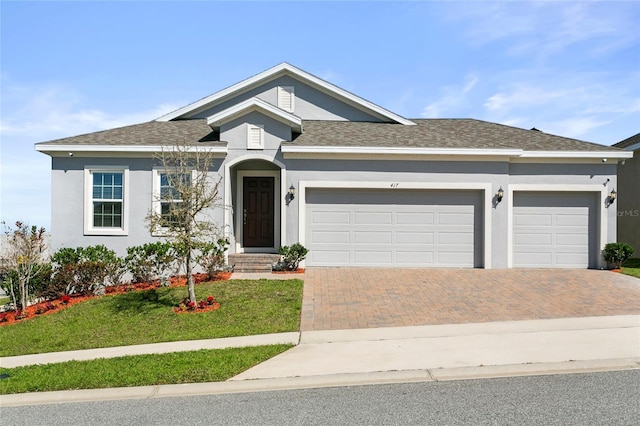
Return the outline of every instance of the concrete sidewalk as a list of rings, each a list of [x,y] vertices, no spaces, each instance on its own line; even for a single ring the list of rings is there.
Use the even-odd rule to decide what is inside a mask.
[[[430,326],[398,327],[371,329],[311,331],[301,333],[299,345],[225,382],[109,389],[52,392],[6,395],[0,396],[0,406],[8,406],[80,401],[177,396],[317,387],[417,381],[448,380],[476,378],[640,368],[640,315],[623,315],[618,316],[575,318]],[[292,342],[298,338],[298,333],[286,333],[281,335],[250,336],[251,344],[279,340]],[[142,346],[145,351],[171,349],[171,345],[183,346],[185,342]],[[214,345],[212,341],[191,342],[191,351],[200,345]],[[225,339],[225,345],[240,344],[241,340]],[[7,366],[8,358],[2,358],[0,365]]]

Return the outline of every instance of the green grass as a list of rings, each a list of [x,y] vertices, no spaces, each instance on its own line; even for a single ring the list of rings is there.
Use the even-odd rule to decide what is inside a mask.
[[[29,392],[155,385],[224,381],[290,348],[292,345],[271,345],[266,346],[209,350],[152,355],[144,355],[86,361],[73,361],[56,364],[37,365],[13,368],[0,368],[0,374],[9,374],[8,378],[0,379],[0,394],[7,394]]]
[[[171,309],[186,296],[187,290],[183,287],[131,292],[119,295],[99,297],[70,307],[62,311],[11,325],[0,327],[0,356],[6,356],[174,341],[204,339],[282,332],[298,331],[302,297],[302,280],[233,280],[229,281],[218,281],[196,285],[196,295],[198,300],[212,294],[222,305],[217,311],[193,314],[177,314]]]
[[[11,301],[10,297],[6,297],[2,296],[4,297],[0,297],[0,306],[9,303]]]
[[[621,269],[622,273],[633,276],[639,278],[640,278],[640,258],[633,258],[626,261],[625,261]]]

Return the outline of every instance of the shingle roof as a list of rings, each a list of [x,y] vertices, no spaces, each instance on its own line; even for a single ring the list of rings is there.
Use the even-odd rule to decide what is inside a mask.
[[[150,145],[157,145],[193,144],[207,142],[205,146],[226,146],[226,143],[217,141],[213,131],[207,124],[205,118],[195,120],[185,120],[166,122],[154,121],[107,130],[44,142],[41,144],[54,145],[137,145],[141,146]]]
[[[527,151],[615,151],[620,149],[588,142],[557,136],[534,130],[529,130],[472,119],[415,119],[416,126],[388,123],[303,120],[303,132],[291,142],[287,142],[287,146],[330,147],[334,146],[349,147],[389,147],[487,149],[521,149]],[[108,146],[129,145],[157,145],[183,143],[211,146],[226,146],[226,142],[217,141],[217,136],[206,123],[206,119],[194,119],[163,122],[155,121],[65,138],[41,143],[49,145],[104,145]]]
[[[617,149],[602,145],[548,134],[540,131],[524,129],[472,119],[411,119],[417,126],[406,126],[398,124],[338,121],[303,121],[304,132],[288,145],[293,146],[395,147],[434,148],[497,149],[522,149],[528,151],[616,151]]]
[[[626,139],[613,145],[615,147],[621,148],[624,149],[631,146],[638,144],[640,144],[640,133],[637,134]]]

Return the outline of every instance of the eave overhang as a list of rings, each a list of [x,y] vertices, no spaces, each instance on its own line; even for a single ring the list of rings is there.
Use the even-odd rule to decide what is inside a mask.
[[[485,149],[463,148],[428,148],[406,147],[361,147],[339,146],[294,146],[283,144],[281,148],[285,158],[290,158],[302,156],[309,158],[324,158],[343,155],[358,155],[369,156],[373,155],[386,156],[418,156],[441,157],[459,157],[464,158],[469,157],[504,158],[505,160],[516,159],[557,159],[576,160],[583,159],[588,160],[599,159],[605,161],[609,159],[619,160],[632,158],[634,152],[624,151],[527,151],[520,149]]]
[[[145,155],[175,150],[175,147],[170,145],[86,145],[64,144],[50,144],[42,143],[35,145],[35,150],[52,156],[72,156],[77,153],[88,154],[123,154],[127,155],[136,154],[145,154]],[[217,157],[222,157],[227,155],[227,146],[196,146],[180,147],[182,151],[197,153],[195,152],[210,153]]]

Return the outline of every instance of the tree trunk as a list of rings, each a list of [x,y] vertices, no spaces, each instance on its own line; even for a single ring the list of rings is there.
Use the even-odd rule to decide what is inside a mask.
[[[28,296],[27,291],[27,284],[23,279],[19,279],[20,297],[21,301],[20,299],[21,308],[22,310],[26,309],[27,305]]]
[[[189,247],[186,254],[186,268],[187,282],[189,298],[190,302],[196,303],[195,289],[195,285],[192,272],[191,251]]]

